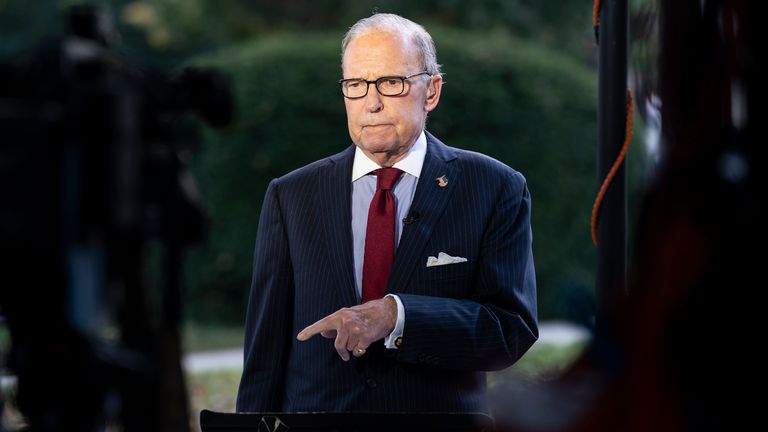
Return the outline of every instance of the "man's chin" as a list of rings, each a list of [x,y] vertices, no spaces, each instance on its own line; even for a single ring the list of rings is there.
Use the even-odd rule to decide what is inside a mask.
[[[380,155],[392,153],[397,153],[398,148],[400,147],[398,143],[394,142],[375,142],[373,143],[364,141],[361,148],[371,154]]]

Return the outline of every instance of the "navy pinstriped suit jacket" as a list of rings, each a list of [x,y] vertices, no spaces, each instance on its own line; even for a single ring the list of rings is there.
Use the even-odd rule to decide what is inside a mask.
[[[428,149],[411,209],[420,217],[403,228],[387,292],[398,293],[406,309],[403,342],[399,350],[388,350],[378,341],[362,357],[343,362],[333,347],[333,340],[316,336],[305,342],[296,341],[298,331],[338,309],[356,305],[351,226],[351,173],[355,146],[272,181],[265,195],[256,241],[253,278],[245,327],[245,362],[237,400],[237,412],[364,411],[400,412],[429,411],[477,412],[485,410],[485,371],[507,367],[516,361],[537,339],[535,276],[531,247],[530,198],[523,176],[500,162],[479,154],[448,147],[427,132]],[[468,258],[467,262],[426,268],[427,257],[441,253]],[[439,188],[435,179],[445,175],[449,183]]]

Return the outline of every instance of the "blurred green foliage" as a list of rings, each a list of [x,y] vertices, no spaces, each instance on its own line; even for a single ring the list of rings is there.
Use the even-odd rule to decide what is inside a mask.
[[[465,29],[506,29],[514,34],[587,59],[592,57],[591,3],[575,0],[559,0],[547,2],[532,0],[422,0],[417,2],[405,0],[233,0],[222,1],[202,0],[0,0],[0,59],[24,53],[41,37],[47,34],[58,34],[66,28],[64,13],[67,6],[87,3],[105,6],[112,12],[123,39],[120,51],[146,62],[167,67],[184,55],[197,54],[235,42],[284,31],[323,31],[348,28],[355,21],[376,11],[397,13],[421,23],[432,23],[446,27]]]
[[[428,119],[428,129],[449,145],[484,152],[521,171],[528,180],[533,199],[534,250],[539,284],[540,311],[543,318],[563,315],[562,299],[569,298],[568,290],[592,285],[594,258],[588,227],[594,185],[596,129],[596,81],[593,73],[580,62],[534,42],[525,41],[504,31],[475,32],[431,27],[446,79],[440,106]],[[250,262],[261,201],[268,181],[315,160],[335,153],[350,145],[342,99],[335,81],[340,77],[339,45],[343,32],[285,33],[257,39],[194,60],[195,65],[214,67],[226,72],[233,78],[239,113],[238,121],[222,134],[204,131],[205,140],[195,158],[196,173],[214,224],[209,244],[194,252],[188,261],[189,309],[192,317],[203,320],[243,321],[250,277]]]
[[[242,346],[244,337],[244,330],[242,323],[226,326],[218,324],[205,324],[188,321],[182,326],[183,348],[184,352],[189,353],[237,348]]]
[[[250,278],[254,239],[263,192],[269,180],[312,161],[339,151],[349,144],[342,98],[335,83],[340,76],[339,44],[347,27],[374,11],[399,13],[425,25],[435,38],[446,81],[440,106],[429,118],[428,129],[450,145],[487,153],[524,173],[533,196],[534,255],[536,260],[541,316],[583,319],[590,313],[595,254],[589,238],[589,217],[595,190],[596,122],[596,55],[591,26],[591,4],[574,0],[543,2],[532,0],[427,0],[416,2],[401,0],[228,0],[0,0],[0,61],[24,55],[45,35],[61,34],[66,27],[63,16],[67,5],[90,3],[109,5],[123,40],[115,50],[134,63],[167,68],[188,64],[217,67],[232,76],[240,114],[235,124],[223,132],[202,129],[203,142],[194,157],[194,168],[214,224],[208,244],[190,253],[186,266],[188,316],[199,321],[242,324]]]

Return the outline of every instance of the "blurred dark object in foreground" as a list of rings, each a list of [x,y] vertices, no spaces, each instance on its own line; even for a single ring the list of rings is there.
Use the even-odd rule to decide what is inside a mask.
[[[768,116],[766,85],[766,42],[765,2],[681,0],[658,2],[659,20],[658,96],[661,102],[661,154],[657,174],[644,199],[629,276],[629,295],[611,307],[609,317],[598,327],[587,353],[562,377],[544,385],[509,389],[511,402],[499,419],[505,430],[528,431],[651,431],[750,430],[762,423],[763,412],[758,404],[765,385],[763,368],[754,352],[762,341],[762,290],[765,285],[766,209],[766,139],[763,127]]]
[[[111,54],[107,45],[116,38],[109,14],[100,9],[79,6],[70,10],[70,35],[46,43],[23,64],[0,65],[0,275],[0,313],[6,317],[13,345],[7,364],[18,379],[17,404],[33,431],[101,431],[108,423],[126,431],[189,430],[187,398],[181,366],[180,336],[181,292],[179,277],[185,247],[205,238],[207,222],[183,155],[191,149],[189,130],[196,115],[217,128],[227,124],[233,112],[228,80],[213,71],[188,69],[172,77],[156,71],[143,70]],[[155,294],[147,282],[149,244],[161,245],[163,286]]]

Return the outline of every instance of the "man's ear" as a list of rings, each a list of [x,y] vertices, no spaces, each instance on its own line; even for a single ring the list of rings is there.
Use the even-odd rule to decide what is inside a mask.
[[[439,101],[442,85],[442,77],[439,75],[432,76],[428,85],[427,96],[425,102],[425,110],[429,112],[435,109]]]

